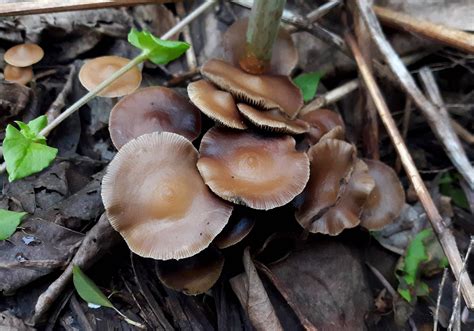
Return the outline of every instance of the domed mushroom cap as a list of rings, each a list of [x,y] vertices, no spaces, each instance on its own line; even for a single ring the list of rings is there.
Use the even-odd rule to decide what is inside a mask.
[[[295,148],[295,141],[291,136],[275,137],[264,137],[246,132],[233,132],[217,128],[212,128],[202,138],[200,149],[200,156],[197,166],[205,182],[214,193],[226,200],[236,203],[245,205],[251,208],[268,210],[284,205],[289,202],[304,189],[309,177],[309,160],[305,153],[297,152]]]
[[[188,295],[198,295],[206,292],[216,283],[220,276],[224,265],[224,257],[220,251],[213,247],[209,247],[195,256],[177,261],[176,260],[162,261],[157,261],[156,265],[156,269],[158,277],[164,285],[170,288],[184,293]]]
[[[6,51],[4,55],[5,62],[13,66],[20,67],[27,67],[32,65],[40,61],[44,57],[44,52],[42,48],[38,45],[29,43],[31,44],[23,44],[14,46]]]
[[[312,144],[316,144],[320,140],[323,135],[327,133],[331,130],[338,126],[341,127],[343,134],[344,132],[344,123],[340,115],[333,111],[326,109],[320,109],[312,111],[298,117],[308,123],[310,127],[309,131],[306,135],[309,140]]]
[[[27,67],[17,67],[7,64],[4,69],[4,79],[7,81],[14,82],[23,85],[25,85],[30,82],[33,78],[33,71],[31,66]]]
[[[236,214],[236,209],[234,207],[234,212],[230,218],[229,222],[223,230],[215,239],[213,243],[215,245],[220,249],[224,249],[232,246],[238,243],[244,239],[252,230],[255,224],[255,218],[249,216],[242,212],[237,212]]]
[[[79,79],[82,85],[89,91],[93,90],[101,83],[127,64],[130,60],[129,59],[117,56],[104,56],[86,61],[84,65],[81,68],[79,74]],[[137,89],[140,85],[142,77],[141,71],[136,66],[130,70],[112,83],[105,89],[98,94],[98,96],[105,97],[120,97],[129,94]]]
[[[204,64],[201,68],[201,74],[218,86],[224,90],[228,91],[238,99],[264,109],[271,109],[276,108],[288,115],[290,118],[294,118],[303,104],[303,100],[302,95],[299,89],[287,76],[271,75],[252,75],[223,61],[215,59],[211,59]]]
[[[367,164],[369,173],[373,178],[375,182],[375,186],[369,196],[361,218],[361,226],[371,230],[379,230],[399,216],[405,203],[405,193],[402,185],[397,175],[393,169],[380,161],[364,159]]]
[[[309,125],[305,122],[301,120],[297,119],[292,120],[287,117],[277,110],[268,110],[264,111],[258,110],[249,105],[241,103],[237,105],[239,112],[253,124],[261,128],[269,130],[274,131],[293,134],[301,134],[307,132],[309,129]]]
[[[119,149],[127,142],[143,134],[155,132],[171,132],[179,134],[187,138],[192,141],[199,136],[201,129],[201,116],[199,110],[194,106],[184,97],[168,88],[162,87],[148,87],[139,90],[121,99],[112,109],[109,119],[109,130],[112,141],[115,147]]]
[[[298,62],[298,52],[289,33],[285,29],[280,28],[272,50],[272,58],[268,73],[272,74],[288,76],[296,66]],[[224,47],[223,57],[225,61],[230,63],[237,67],[239,66],[239,61],[244,55],[246,43],[246,37],[248,21],[248,17],[237,21],[230,26],[223,36],[223,49]]]
[[[347,183],[354,165],[355,155],[355,150],[354,146],[344,141],[331,139],[325,139],[309,149],[307,153],[310,159],[310,177],[308,184],[303,192],[302,197],[303,202],[295,214],[296,220],[305,228],[310,228],[315,220],[319,218],[324,211],[335,204],[340,195],[340,188]]]
[[[200,80],[189,84],[187,89],[189,97],[193,104],[198,108],[206,115],[218,123],[231,128],[245,130],[247,126],[237,109],[235,100],[230,93],[218,89],[212,84],[204,80]]]
[[[205,249],[227,224],[232,211],[232,206],[211,193],[204,183],[196,167],[198,153],[189,140],[177,134],[165,132],[143,135],[125,144],[111,162],[102,183],[102,198],[110,223],[124,238],[131,250],[140,256],[163,260],[188,258]]]

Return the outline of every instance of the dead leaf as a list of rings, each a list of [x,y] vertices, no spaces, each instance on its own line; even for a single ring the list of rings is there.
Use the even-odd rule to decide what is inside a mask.
[[[0,312],[0,330],[5,331],[31,331],[36,330],[24,324],[24,322],[20,319],[16,317],[9,312],[7,311],[3,311],[5,312]]]

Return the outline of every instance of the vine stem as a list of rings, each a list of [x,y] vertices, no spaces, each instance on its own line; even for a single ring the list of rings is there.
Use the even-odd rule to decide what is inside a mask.
[[[112,307],[119,315],[123,317],[126,322],[131,325],[133,325],[141,329],[145,329],[145,326],[142,324],[138,322],[134,321],[129,318],[116,308],[114,307]]]

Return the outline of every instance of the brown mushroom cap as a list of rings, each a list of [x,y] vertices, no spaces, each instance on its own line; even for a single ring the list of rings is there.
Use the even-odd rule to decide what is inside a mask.
[[[184,293],[188,295],[198,295],[206,292],[216,283],[220,276],[224,265],[224,257],[218,249],[210,247],[194,256],[180,260],[156,261],[156,270],[158,277],[164,285],[170,288]]]
[[[22,44],[14,46],[7,50],[4,55],[4,61],[13,66],[20,67],[26,67],[31,66],[36,63],[40,61],[44,56],[44,52],[42,48],[38,45],[29,43],[31,44]]]
[[[405,193],[402,185],[397,175],[393,169],[380,161],[372,160],[363,160],[367,163],[369,173],[373,178],[375,182],[375,187],[369,196],[361,218],[361,226],[371,230],[379,230],[399,216],[405,203]]]
[[[27,67],[17,67],[7,64],[4,69],[4,79],[7,81],[14,82],[23,85],[25,85],[30,82],[33,78],[33,71],[31,66]]]
[[[125,144],[111,162],[102,183],[102,198],[110,223],[124,238],[131,250],[140,256],[163,260],[188,258],[205,249],[227,224],[233,207],[212,194],[205,185],[196,167],[198,153],[189,140],[179,135],[167,132],[143,135]]]
[[[354,146],[344,141],[332,139],[325,139],[309,149],[307,153],[310,159],[310,178],[306,187],[302,194],[303,202],[295,214],[296,220],[305,228],[310,228],[313,222],[319,218],[328,208],[334,205],[339,197],[341,186],[346,184],[354,165],[355,155],[355,150]]]
[[[252,123],[256,126],[269,130],[286,133],[295,134],[301,134],[307,132],[309,129],[309,125],[305,122],[301,120],[297,119],[292,120],[287,117],[277,110],[278,109],[264,111],[258,110],[249,105],[239,103],[237,106],[240,113]]]
[[[121,99],[112,109],[109,119],[109,129],[111,138],[115,147],[119,149],[127,142],[145,133],[160,132],[171,132],[179,134],[187,138],[192,141],[199,136],[201,129],[201,116],[199,110],[194,106],[184,97],[168,88],[162,87],[148,87],[139,90]]]
[[[299,117],[310,125],[309,131],[306,135],[309,140],[311,144],[316,144],[320,140],[323,135],[327,133],[332,129],[338,126],[342,128],[344,134],[344,123],[340,115],[333,111],[326,109],[319,109],[317,110],[311,111]]]
[[[252,217],[250,217],[241,212],[236,212],[237,209],[234,208],[234,211],[228,223],[221,233],[216,237],[213,243],[215,245],[220,249],[224,249],[232,246],[238,243],[244,239],[252,230],[255,224],[255,219]]]
[[[290,118],[294,118],[303,104],[303,100],[302,95],[299,89],[287,76],[271,75],[252,75],[223,61],[215,59],[211,59],[204,64],[201,68],[202,75],[224,90],[228,91],[236,97],[236,98],[261,108],[268,109],[276,108],[288,115]]]
[[[285,29],[280,28],[278,35],[274,43],[271,62],[268,73],[278,75],[289,75],[296,66],[298,62],[298,52],[289,33]],[[239,66],[239,61],[242,57],[244,55],[246,42],[246,35],[248,22],[248,18],[237,20],[237,21],[230,26],[223,36],[223,46],[224,50],[223,57],[225,61],[230,63],[237,67]]]
[[[235,132],[218,128],[212,128],[202,138],[200,149],[200,156],[197,166],[205,182],[214,193],[226,200],[236,203],[245,205],[251,208],[268,210],[287,204],[304,189],[309,177],[309,162],[307,154],[295,151],[295,141],[291,136],[273,137],[264,137],[246,132]]]
[[[218,123],[231,128],[245,130],[247,126],[237,109],[235,101],[230,93],[217,89],[214,85],[204,80],[200,80],[189,84],[187,89],[189,97],[194,105],[202,111],[206,115]]]
[[[104,56],[86,61],[84,65],[81,68],[79,74],[79,79],[82,85],[89,91],[93,90],[101,83],[124,66],[130,61],[129,59],[117,56]],[[105,97],[120,97],[131,93],[137,89],[140,85],[142,77],[141,70],[136,66],[130,70],[112,83],[105,89],[98,94],[98,96]]]

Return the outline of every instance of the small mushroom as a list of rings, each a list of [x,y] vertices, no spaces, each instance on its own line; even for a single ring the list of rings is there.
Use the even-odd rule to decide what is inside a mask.
[[[309,125],[305,122],[301,120],[297,119],[291,120],[286,116],[276,109],[264,111],[260,111],[249,105],[241,103],[237,105],[239,112],[253,124],[258,127],[269,130],[274,131],[292,134],[301,134],[307,132],[309,129]]]
[[[303,104],[303,100],[302,95],[299,89],[287,76],[275,75],[252,75],[221,60],[211,59],[204,64],[201,68],[201,74],[222,89],[229,92],[238,99],[260,108],[269,109],[277,108],[291,118],[294,118]]]
[[[23,44],[14,46],[9,49],[5,52],[4,57],[5,62],[13,66],[18,67],[28,67],[38,62],[42,59],[44,55],[44,51],[40,46],[35,44],[30,43],[28,44]]]
[[[248,215],[243,211],[235,208],[229,222],[223,230],[215,239],[212,244],[216,245],[219,249],[224,249],[232,246],[238,243],[244,239],[252,230],[255,224],[255,218]]]
[[[79,79],[82,85],[89,91],[93,90],[105,80],[117,71],[129,63],[129,59],[117,56],[103,56],[86,61],[84,65],[81,68],[79,74]],[[142,77],[141,71],[135,66],[126,73],[112,83],[106,88],[98,94],[98,96],[111,98],[116,97],[120,97],[131,93],[137,89],[140,85]]]
[[[380,161],[372,160],[363,160],[367,163],[369,173],[373,178],[375,182],[375,186],[369,196],[361,218],[361,226],[371,230],[379,230],[399,216],[405,203],[405,193],[402,185],[397,175],[393,169]]]
[[[342,128],[342,132],[344,135],[344,123],[340,115],[333,111],[326,109],[320,109],[312,111],[298,117],[308,123],[310,127],[309,131],[306,135],[309,141],[312,145],[316,144],[321,138],[325,134],[334,128],[338,126]]]
[[[271,63],[267,73],[279,75],[289,75],[298,63],[298,52],[293,42],[290,34],[284,29],[281,27],[273,46]],[[224,47],[223,59],[237,67],[239,66],[239,61],[245,53],[246,37],[248,21],[248,17],[237,21],[230,26],[223,36],[223,49]]]
[[[217,89],[214,85],[204,80],[200,80],[189,84],[187,89],[189,97],[193,104],[203,112],[207,116],[220,124],[230,128],[243,130],[247,128],[247,126],[237,109],[235,101],[230,93]]]
[[[189,140],[179,135],[167,132],[159,133],[158,132],[143,135],[125,144],[110,163],[102,182],[102,198],[110,223],[124,238],[131,250],[140,256],[163,260],[187,258],[193,256],[206,248],[223,229],[231,216],[232,206],[211,193],[204,183],[196,167],[198,153]]]
[[[182,260],[157,261],[155,266],[158,277],[165,286],[174,290],[182,292],[188,295],[198,295],[207,292],[216,283],[220,276],[224,265],[224,257],[219,250],[213,247],[210,247],[196,255]]]
[[[4,69],[4,77],[6,81],[14,82],[23,85],[25,85],[30,82],[33,78],[33,71],[31,66],[25,67],[18,67],[7,64]]]
[[[179,134],[187,138],[192,141],[199,136],[201,129],[201,120],[200,113],[197,108],[190,103],[186,98],[168,88],[162,87],[148,87],[139,90],[121,99],[112,109],[109,119],[109,129],[111,138],[115,147],[119,149],[127,142],[143,134],[155,132],[171,132]]]
[[[304,189],[309,177],[309,160],[305,153],[297,152],[295,148],[295,141],[291,136],[273,137],[265,137],[247,132],[237,132],[213,127],[203,136],[200,148],[200,157],[197,164],[199,170],[205,182],[213,192],[224,199],[238,204],[242,204],[254,209],[262,209],[267,210],[287,204]]]

